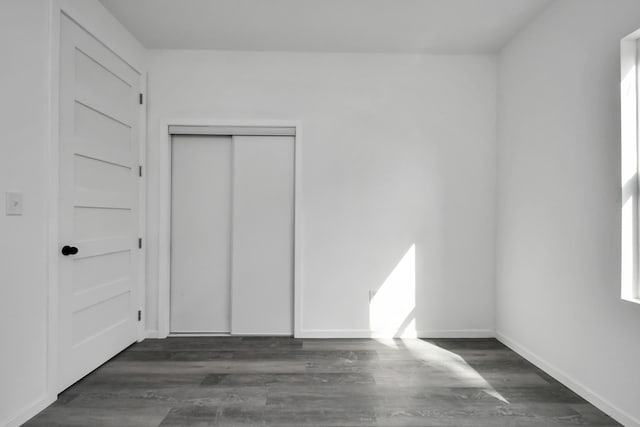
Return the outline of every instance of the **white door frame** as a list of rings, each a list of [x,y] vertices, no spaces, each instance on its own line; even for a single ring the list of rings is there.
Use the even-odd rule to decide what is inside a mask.
[[[96,12],[94,3],[70,0],[53,0],[50,4],[50,44],[49,70],[51,75],[49,98],[50,113],[49,118],[50,138],[47,155],[47,210],[48,214],[47,233],[47,310],[47,371],[45,404],[42,409],[55,400],[60,390],[57,389],[58,351],[58,294],[59,290],[58,269],[60,244],[59,239],[59,144],[60,58],[61,17],[65,15],[114,52],[140,75],[140,90],[146,100],[146,72],[144,51],[132,46],[131,40],[124,36],[125,32],[123,27],[105,11]],[[144,173],[139,182],[139,233],[145,243],[146,218],[146,178]],[[145,267],[146,251],[146,244],[144,244],[138,256],[140,260],[138,279],[139,293],[139,307],[144,310],[146,297],[146,271]],[[139,163],[146,170],[146,101],[140,110],[139,149]],[[145,324],[143,315],[143,321],[139,322],[137,334],[140,341],[145,337]]]
[[[293,127],[296,131],[294,146],[294,265],[293,315],[294,327],[294,337],[299,337],[301,332],[302,318],[302,219],[302,125],[300,121],[282,120],[238,120],[186,119],[169,119],[161,121],[160,138],[160,190],[159,194],[160,210],[159,226],[158,287],[158,337],[163,338],[170,334],[170,306],[171,248],[171,145],[172,140],[169,130],[169,126],[217,126],[240,127]]]

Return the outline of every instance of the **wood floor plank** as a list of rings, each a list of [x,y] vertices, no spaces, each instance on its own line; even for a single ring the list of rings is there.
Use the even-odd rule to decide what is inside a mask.
[[[24,425],[29,426],[142,426],[146,427],[169,426],[347,426],[496,427],[615,426],[619,424],[496,340],[488,339],[387,340],[355,339],[303,340],[284,337],[173,337],[163,340],[146,340],[132,346],[61,394],[55,403]]]

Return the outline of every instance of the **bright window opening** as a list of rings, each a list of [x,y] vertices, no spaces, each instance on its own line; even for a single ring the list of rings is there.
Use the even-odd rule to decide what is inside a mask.
[[[639,95],[638,90],[638,67],[640,30],[621,40],[621,183],[620,187],[621,193],[621,297],[625,300],[640,303],[640,292],[638,280],[638,267],[640,254],[638,242],[639,226],[639,202],[638,147],[639,143],[638,126],[639,121],[638,112]]]

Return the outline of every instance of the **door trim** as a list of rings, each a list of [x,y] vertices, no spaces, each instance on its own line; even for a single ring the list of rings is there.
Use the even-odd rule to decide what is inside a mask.
[[[108,12],[95,9],[95,3],[69,0],[54,0],[50,2],[49,17],[49,95],[49,141],[46,155],[47,179],[46,187],[48,220],[46,224],[46,241],[47,265],[46,286],[47,291],[46,364],[46,400],[49,404],[57,399],[58,389],[58,296],[59,228],[59,127],[61,22],[63,14],[69,18],[111,50],[140,75],[140,90],[146,100],[146,87],[147,83],[144,50]],[[145,244],[140,252],[138,282],[139,307],[145,308],[146,292],[146,270],[145,266],[146,252]],[[145,238],[146,220],[146,176],[139,179],[139,231],[141,237]],[[140,164],[144,167],[146,156],[146,124],[147,116],[146,105],[140,108],[139,157]],[[145,324],[144,320],[138,324],[138,341],[145,338]]]
[[[258,126],[179,126],[171,125],[168,132],[172,135],[195,135],[218,136],[296,136],[296,131],[295,127]]]
[[[170,308],[171,244],[170,240],[171,232],[171,127],[214,127],[237,128],[295,128],[294,151],[294,219],[293,282],[294,286],[293,293],[293,325],[294,337],[299,337],[301,333],[303,316],[302,309],[302,270],[303,266],[302,253],[303,231],[302,166],[302,125],[301,121],[283,120],[241,120],[183,119],[170,119],[161,121],[160,138],[160,166],[159,170],[160,186],[159,196],[158,271],[158,331],[149,331],[147,337],[164,338],[170,335]]]

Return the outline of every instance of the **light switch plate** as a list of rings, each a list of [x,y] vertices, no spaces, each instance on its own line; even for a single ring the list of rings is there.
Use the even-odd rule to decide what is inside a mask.
[[[23,194],[18,192],[6,192],[6,215],[23,215]]]

